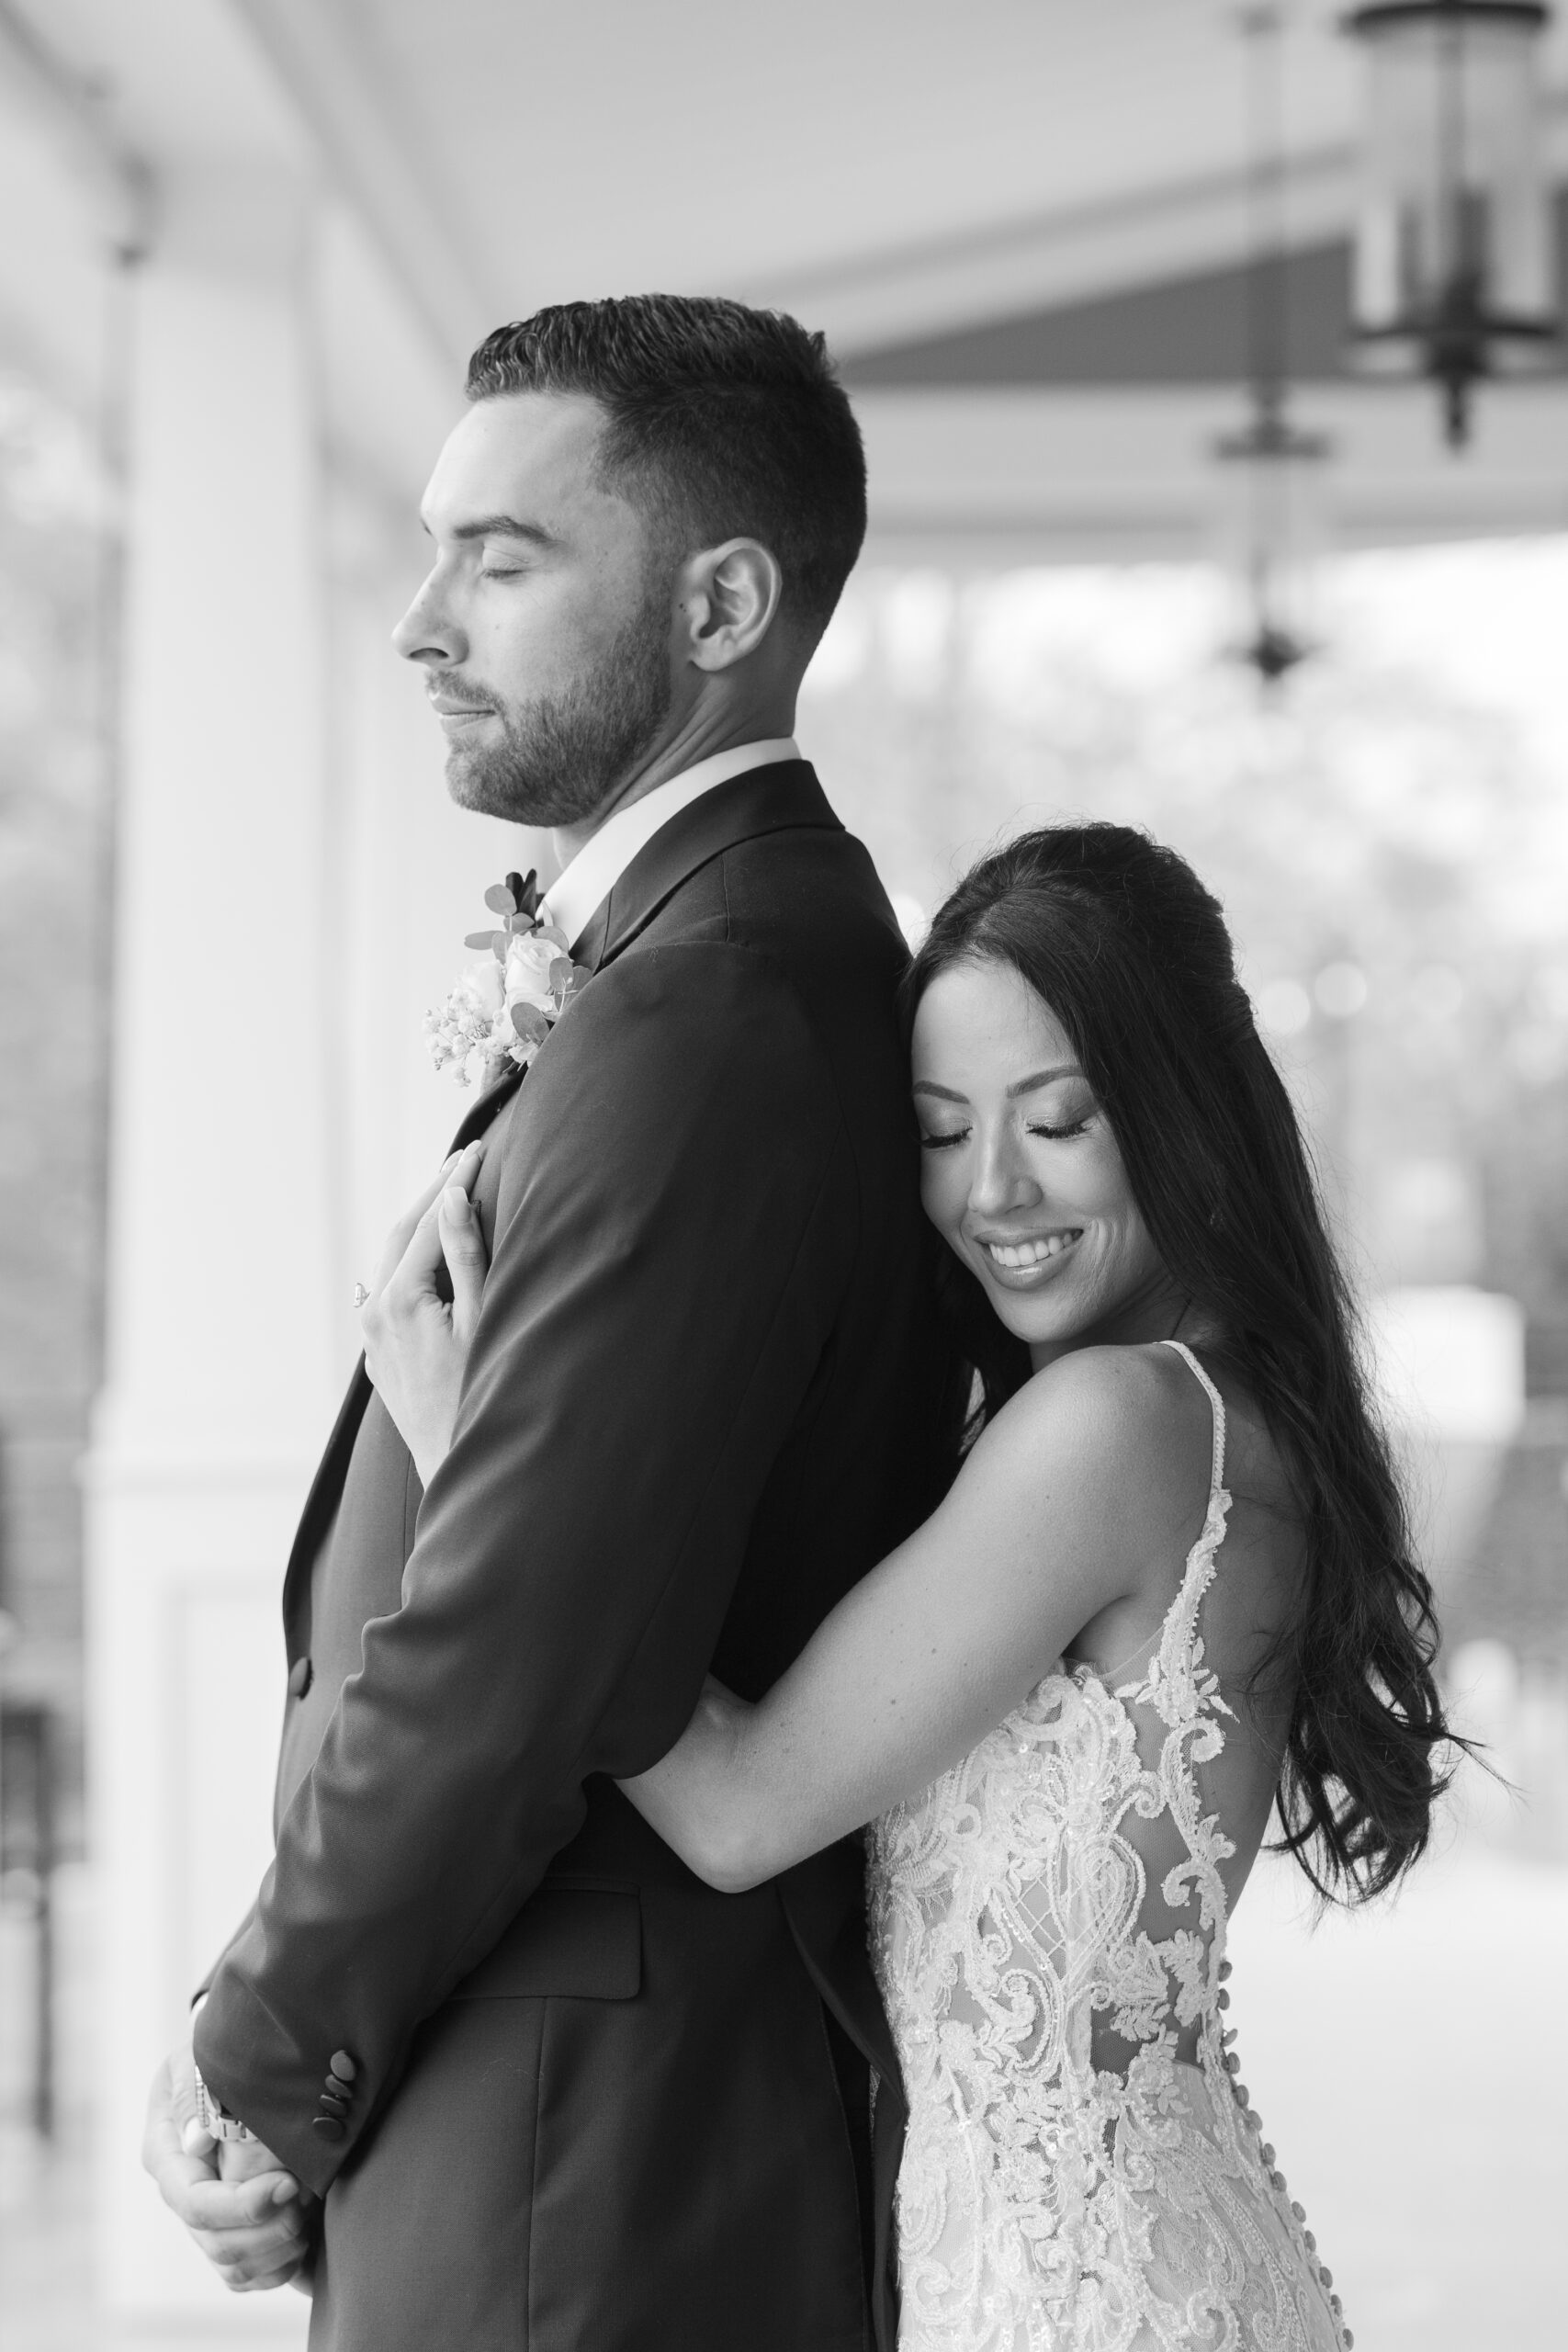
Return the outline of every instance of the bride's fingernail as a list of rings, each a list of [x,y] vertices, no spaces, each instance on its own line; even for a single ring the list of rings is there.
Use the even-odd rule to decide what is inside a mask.
[[[448,1214],[457,1221],[466,1221],[470,1213],[470,1204],[467,1194],[459,1186],[450,1186],[444,1192],[443,1200]]]

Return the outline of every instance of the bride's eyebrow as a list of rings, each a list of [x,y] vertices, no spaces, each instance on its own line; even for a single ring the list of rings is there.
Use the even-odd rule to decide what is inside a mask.
[[[1057,1080],[1082,1075],[1076,1062],[1055,1067],[1031,1075],[1009,1086],[1006,1090],[1008,1099],[1017,1099]]]
[[[954,1091],[930,1080],[919,1080],[913,1082],[911,1091],[916,1094],[928,1094],[956,1104],[967,1106],[968,1098]]]

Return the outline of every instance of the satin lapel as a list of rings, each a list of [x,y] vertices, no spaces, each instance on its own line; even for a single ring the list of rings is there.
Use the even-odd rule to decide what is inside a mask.
[[[641,850],[612,888],[604,907],[605,936],[598,962],[607,962],[626,947],[689,877],[714,858],[744,841],[777,831],[806,829],[843,831],[808,763],[788,760],[752,770],[708,791],[669,820]]]
[[[449,1145],[449,1154],[460,1150],[484,1132],[519,1088],[525,1072],[519,1065],[510,1064],[506,1071],[472,1104]]]
[[[842,831],[808,763],[781,762],[748,772],[702,796],[661,828],[627,867],[573,947],[574,958],[594,970],[630,942],[683,882],[713,858],[739,842],[772,831],[805,828]],[[372,1391],[360,1361],[307,1498],[286,1571],[283,1604],[286,1628],[342,1487],[355,1438]],[[473,1103],[449,1147],[457,1151],[484,1132],[514,1095],[525,1073],[514,1066]]]
[[[283,1589],[283,1616],[287,1632],[297,1604],[300,1581],[306,1577],[340,1496],[356,1437],[373,1390],[361,1355],[308,1494],[289,1555]],[[454,1137],[448,1151],[457,1151],[485,1132],[519,1089],[526,1071],[513,1065],[473,1103]]]
[[[571,944],[570,952],[573,962],[596,972],[603,959],[608,927],[609,901],[606,898],[594,911],[579,938]]]
[[[284,1580],[282,1609],[286,1635],[289,1633],[299,1596],[299,1586],[307,1576],[332,1511],[339,1497],[354,1442],[373,1391],[362,1355],[356,1365],[346,1394],[312,1481],[293,1541]],[[295,1647],[290,1641],[289,1653],[291,1664]]]

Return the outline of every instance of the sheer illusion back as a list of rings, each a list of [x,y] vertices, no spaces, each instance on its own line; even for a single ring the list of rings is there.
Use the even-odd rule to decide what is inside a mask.
[[[874,1825],[868,1842],[872,1950],[905,2076],[911,2117],[898,2186],[901,2352],[1163,2352],[1164,2347],[1248,2347],[1248,2352],[1336,2352],[1353,2342],[1300,2208],[1291,2202],[1227,2044],[1226,1866],[1238,1855],[1224,1743],[1237,1722],[1207,1660],[1201,1624],[1226,1531],[1225,1410],[1220,1394],[1188,1347],[1169,1340],[1209,1395],[1213,1454],[1206,1517],[1157,1637],[1111,1681],[1066,1659],[960,1764]]]

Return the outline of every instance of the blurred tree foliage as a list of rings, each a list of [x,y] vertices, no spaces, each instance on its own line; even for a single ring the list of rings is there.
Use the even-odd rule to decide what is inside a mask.
[[[807,685],[801,732],[846,820],[867,840],[890,887],[929,909],[972,857],[1023,826],[1080,814],[1142,825],[1185,854],[1225,904],[1254,1000],[1297,1012],[1271,1038],[1314,1130],[1321,1158],[1372,1280],[1479,1280],[1509,1292],[1547,1321],[1568,1313],[1568,791],[1535,753],[1516,714],[1459,692],[1437,664],[1390,663],[1340,640],[1270,697],[1223,650],[1226,617],[1219,584],[1203,571],[1156,569],[1017,573],[959,582],[938,572],[871,572],[855,582]],[[1325,967],[1349,964],[1363,977],[1365,1005],[1338,1018],[1313,999]]]

